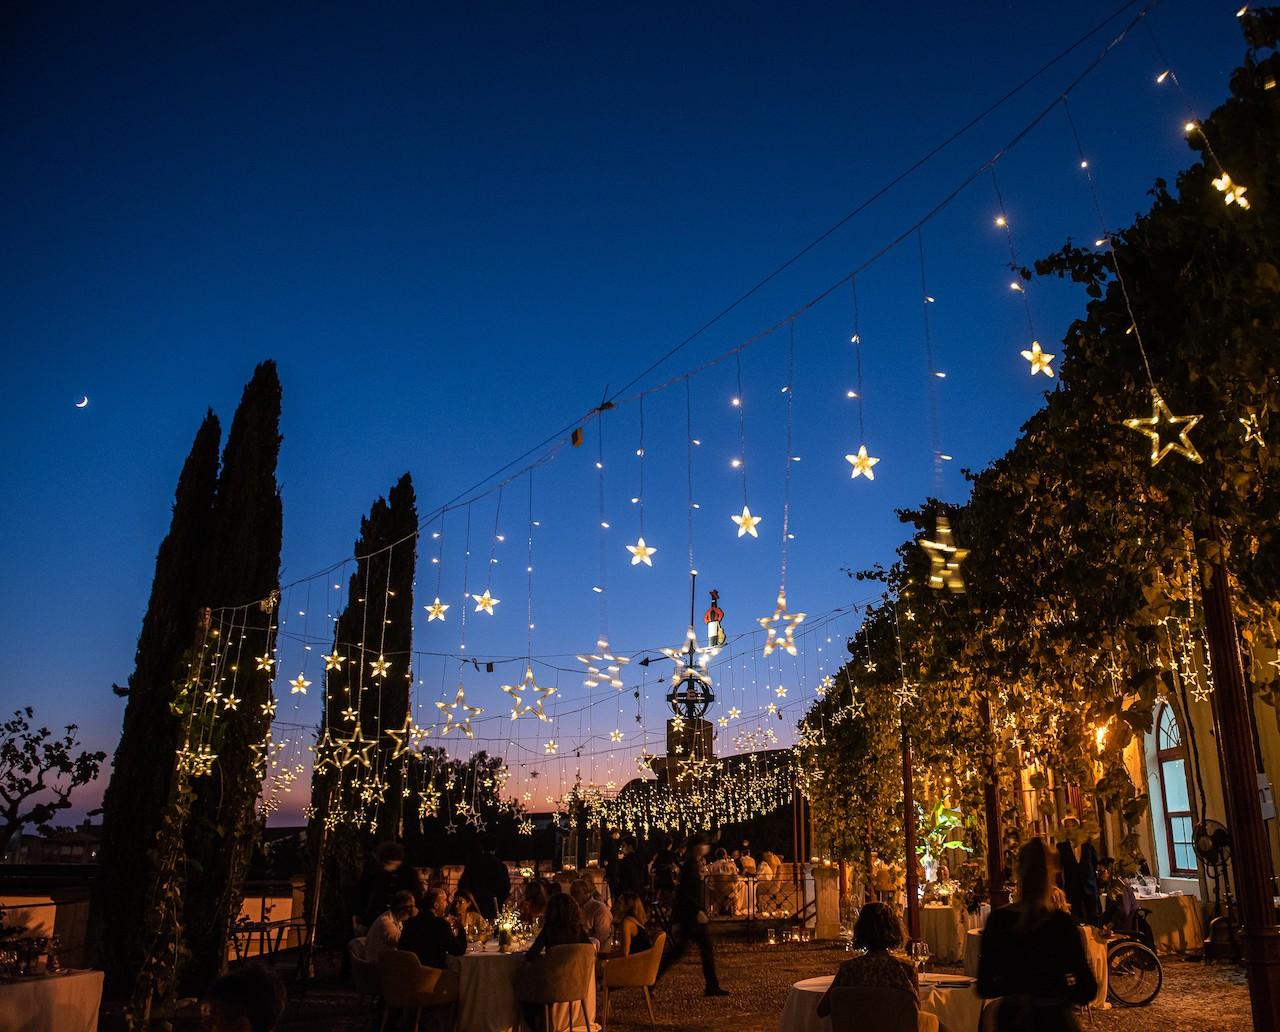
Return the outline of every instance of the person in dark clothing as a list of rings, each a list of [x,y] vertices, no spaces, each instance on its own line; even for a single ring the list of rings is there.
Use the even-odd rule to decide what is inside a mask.
[[[619,890],[617,894],[633,893],[644,897],[648,886],[647,864],[643,855],[637,851],[635,840],[629,839],[623,844],[623,856],[619,863]]]
[[[446,969],[448,956],[461,956],[466,952],[467,942],[465,931],[457,920],[445,917],[447,904],[444,892],[438,889],[427,889],[419,903],[418,914],[404,923],[397,948],[416,954],[423,965],[439,969]]]
[[[552,896],[548,902],[542,928],[527,951],[525,958],[527,962],[534,960],[549,948],[560,945],[590,943],[589,937],[583,926],[580,908],[570,894],[561,892]]]
[[[357,887],[352,914],[355,930],[362,935],[386,909],[392,897],[399,891],[415,892],[418,888],[416,872],[404,865],[406,850],[398,843],[389,840],[379,845],[368,863]]]
[[[689,843],[671,911],[673,945],[661,962],[659,976],[682,958],[691,943],[697,945],[701,958],[706,996],[725,996],[729,993],[719,985],[706,911],[704,907],[704,858],[710,848],[704,839],[699,838]]]
[[[474,896],[479,910],[487,922],[492,923],[510,895],[510,877],[507,867],[496,855],[496,844],[491,836],[485,836],[481,841],[481,856],[473,863],[467,864],[457,886],[459,891],[468,891]]]
[[[1071,1007],[1090,1002],[1097,994],[1097,983],[1086,956],[1081,930],[1069,914],[1053,908],[1055,853],[1038,837],[1023,845],[1018,861],[1019,902],[992,912],[982,934],[977,990],[982,998],[1001,997],[997,1019],[997,1032],[1077,1032],[1078,1026]]]
[[[1062,822],[1064,836],[1057,846],[1060,872],[1058,880],[1067,897],[1073,916],[1080,922],[1094,926],[1101,924],[1101,911],[1097,878],[1098,854],[1075,814],[1069,813]]]

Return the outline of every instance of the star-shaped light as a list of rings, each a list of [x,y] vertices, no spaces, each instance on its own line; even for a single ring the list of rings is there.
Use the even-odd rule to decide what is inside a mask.
[[[450,604],[444,604],[437,595],[431,604],[424,607],[428,614],[428,622],[436,620],[444,621],[446,611],[450,608]]]
[[[558,691],[555,687],[543,687],[536,684],[531,665],[527,665],[523,680],[517,685],[501,685],[502,690],[512,698],[512,708],[511,717],[513,721],[523,714],[532,714],[545,723],[550,720],[543,707],[543,702]],[[528,690],[537,698],[531,703],[524,703],[523,693]]]
[[[273,717],[276,715],[277,703],[274,697],[261,704],[260,710],[263,715],[269,717]]]
[[[767,711],[771,714],[776,713],[778,708],[776,703],[771,702],[766,706]]]
[[[1174,416],[1157,390],[1152,388],[1152,415],[1148,417],[1135,417],[1123,420],[1124,425],[1150,438],[1151,442],[1151,465],[1156,466],[1170,451],[1175,452],[1195,463],[1202,463],[1202,458],[1187,436],[1202,418],[1202,415]],[[1161,442],[1162,426],[1170,434],[1176,433],[1176,439]]]
[[[288,682],[291,687],[291,694],[306,694],[308,687],[313,683],[306,678],[304,673],[300,672],[295,678]]]
[[[1246,210],[1251,206],[1244,196],[1248,188],[1233,182],[1229,175],[1224,170],[1220,177],[1212,180],[1214,187],[1224,194],[1224,201],[1228,206],[1235,202],[1242,210]]]
[[[877,662],[868,660],[865,664],[865,669],[868,673],[876,671],[878,665]]]
[[[741,718],[741,710],[735,706],[728,711],[728,715],[731,720],[735,720]]]
[[[751,513],[748,506],[744,504],[741,515],[735,514],[731,515],[731,519],[738,527],[737,536],[740,538],[748,534],[758,539],[757,525],[762,521],[762,517],[756,516]]]
[[[865,476],[868,481],[874,481],[875,478],[873,468],[881,459],[870,456],[864,443],[855,454],[846,454],[845,459],[852,465],[851,479],[855,479],[860,476]]]
[[[1258,413],[1250,412],[1247,417],[1238,417],[1238,420],[1245,429],[1243,443],[1256,442],[1259,447],[1265,447],[1266,443],[1263,438]]]
[[[227,694],[223,704],[225,710],[230,711],[236,710],[241,700],[232,693]]]
[[[610,740],[614,743],[618,743],[622,741],[624,736],[620,729],[614,729],[610,734]]]
[[[375,678],[385,678],[387,672],[391,666],[391,662],[385,660],[384,656],[379,655],[378,659],[370,662],[371,670],[371,676]]]
[[[270,671],[276,662],[275,658],[269,654],[265,654],[256,658],[257,665],[257,669],[261,671],[263,670]]]
[[[436,701],[435,705],[445,717],[446,721],[440,732],[441,737],[445,736],[452,730],[457,729],[468,738],[473,738],[474,734],[471,725],[471,720],[484,711],[482,707],[471,706],[466,702],[464,685],[459,684],[456,692],[455,699],[452,703],[446,703],[442,701]],[[456,715],[460,713],[464,715],[459,720]]]
[[[492,597],[490,590],[487,587],[482,595],[478,595],[472,594],[472,598],[476,604],[475,612],[485,611],[488,615],[493,615],[493,608],[502,600]]]
[[[910,622],[914,622],[916,620],[916,616],[913,610],[907,609],[904,613],[904,617]]]
[[[605,684],[620,690],[625,686],[618,676],[622,666],[630,662],[629,658],[616,656],[611,653],[608,638],[601,637],[597,642],[597,653],[577,656],[577,660],[586,666],[587,675],[584,681],[584,687],[593,688],[600,684]]]
[[[544,745],[544,752],[548,755],[556,755],[558,748],[558,743],[553,739],[549,739]]]
[[[334,758],[339,768],[346,767],[352,763],[356,763],[367,768],[371,766],[368,754],[376,745],[376,741],[365,739],[361,728],[357,725],[348,738],[335,740]]]
[[[727,716],[722,715],[717,719],[718,727],[724,728],[728,726],[729,720]]]
[[[355,721],[358,715],[358,711],[350,705],[340,713],[344,720],[350,723]]]
[[[1039,342],[1033,340],[1030,349],[1021,351],[1021,356],[1030,363],[1032,375],[1043,372],[1048,378],[1053,378],[1055,374],[1051,367],[1051,363],[1055,356],[1044,352]]]
[[[961,593],[965,590],[964,582],[960,571],[960,565],[967,555],[969,550],[957,548],[954,544],[949,522],[945,516],[939,515],[936,520],[934,540],[920,540],[921,547],[926,551],[931,563],[929,582],[930,587],[937,589],[945,588],[952,592]],[[908,609],[908,619],[914,620],[914,615]]]
[[[625,545],[626,549],[631,553],[631,565],[638,565],[642,563],[650,567],[654,566],[651,558],[658,550],[654,547],[646,544],[645,539],[641,535],[635,545]]]
[[[775,695],[779,698],[785,698],[787,695],[787,690],[784,686],[779,686],[775,688]]]
[[[767,659],[776,649],[781,648],[792,656],[797,655],[797,647],[794,640],[794,629],[806,618],[804,613],[788,613],[786,605],[785,591],[780,590],[777,598],[775,611],[772,617],[757,618],[757,621],[766,632],[767,636],[763,648],[763,654]],[[783,625],[783,634],[779,637],[776,625]]]
[[[346,657],[339,655],[335,647],[332,653],[327,655],[323,655],[322,658],[325,662],[325,671],[337,670],[341,671],[342,664],[346,661]]]
[[[401,757],[404,753],[413,749],[415,740],[417,740],[421,730],[414,722],[411,716],[407,716],[403,725],[400,729],[388,729],[383,733],[395,744],[389,758],[395,760]]]

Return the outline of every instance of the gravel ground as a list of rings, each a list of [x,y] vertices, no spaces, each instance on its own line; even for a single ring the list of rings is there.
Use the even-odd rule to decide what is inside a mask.
[[[776,1032],[777,1020],[790,985],[800,979],[833,971],[846,954],[825,944],[768,947],[734,942],[717,942],[717,958],[722,982],[733,994],[727,998],[705,999],[696,951],[692,952],[660,982],[655,998],[655,1011],[659,1028],[706,1032]],[[1252,1028],[1243,973],[1232,965],[1206,965],[1167,957],[1162,991],[1150,1006],[1138,1009],[1111,1009],[1082,1020],[1086,1032],[1233,1032]],[[377,1022],[357,1008],[354,995],[340,986],[335,973],[321,978],[308,996],[293,995],[280,1032],[358,1032],[377,1027]],[[615,994],[608,1028],[620,1032],[638,1032],[650,1028],[643,1002],[635,990]]]

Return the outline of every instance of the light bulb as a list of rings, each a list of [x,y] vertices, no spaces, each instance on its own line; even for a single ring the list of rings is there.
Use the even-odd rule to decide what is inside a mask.
[[[1008,224],[1005,216],[1001,215],[994,218],[994,224],[998,227],[1004,227]]]
[[[943,371],[936,371],[932,374],[938,378],[946,378],[947,374]]]
[[[737,469],[742,466],[742,462],[739,458],[735,458],[731,460],[730,464],[732,468]]]
[[[852,399],[858,398],[857,392],[853,390],[848,390],[846,393],[846,397]]]
[[[1170,75],[1169,70],[1164,70],[1157,76],[1155,80],[1157,84],[1162,84],[1166,79]]]
[[[731,406],[737,407],[741,405],[741,399],[737,397],[731,398]]]
[[[1196,130],[1198,127],[1197,123],[1193,121],[1187,121],[1184,126],[1184,130],[1186,133],[1190,133]]]

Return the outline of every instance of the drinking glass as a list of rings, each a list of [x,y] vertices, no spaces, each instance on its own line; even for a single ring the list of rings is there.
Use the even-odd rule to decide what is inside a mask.
[[[931,951],[927,942],[921,941],[916,941],[909,944],[908,951],[916,968],[918,974],[924,972],[931,955]]]

